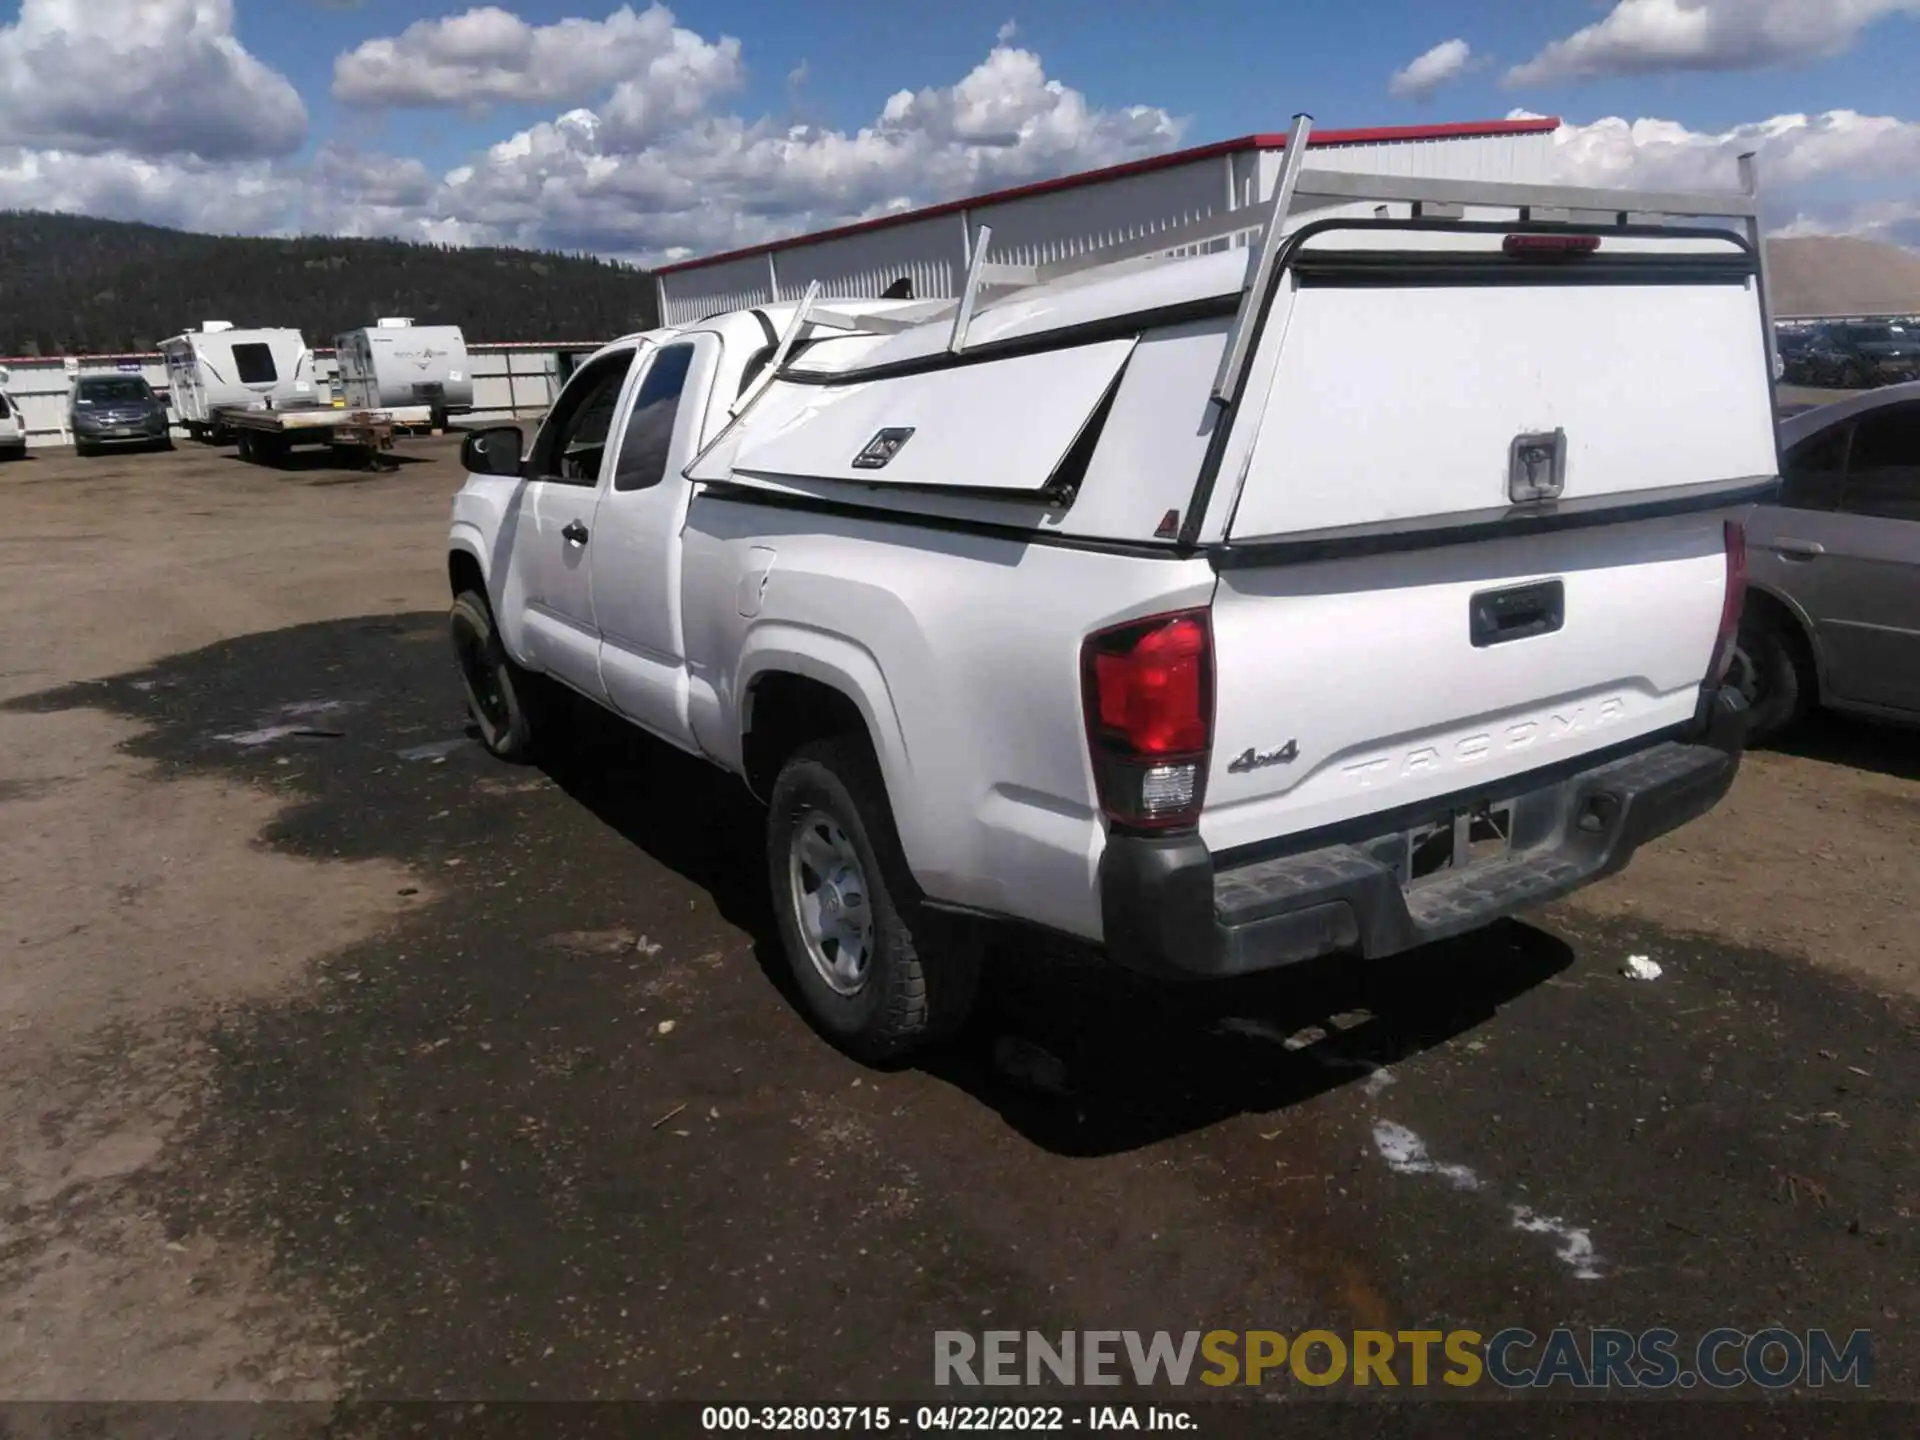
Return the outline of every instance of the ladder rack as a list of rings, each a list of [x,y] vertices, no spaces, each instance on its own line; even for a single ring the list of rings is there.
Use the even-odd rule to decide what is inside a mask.
[[[1032,289],[1073,277],[1160,263],[1219,248],[1257,247],[1213,393],[1217,402],[1230,403],[1244,366],[1246,340],[1276,278],[1274,271],[1288,219],[1304,220],[1313,212],[1372,205],[1383,219],[1394,205],[1405,207],[1411,217],[1461,219],[1469,210],[1509,212],[1485,217],[1514,223],[1575,225],[1589,231],[1606,227],[1659,225],[1678,220],[1734,221],[1756,258],[1770,365],[1776,356],[1753,155],[1739,158],[1740,189],[1722,192],[1662,192],[1420,176],[1388,176],[1317,168],[1306,164],[1312,117],[1296,115],[1272,199],[1228,209],[1041,264],[1010,263],[991,259],[992,228],[969,232],[967,276],[960,297],[870,314],[826,310],[808,301],[804,324],[852,333],[883,335],[950,318],[949,351],[963,351],[971,321],[981,311]]]

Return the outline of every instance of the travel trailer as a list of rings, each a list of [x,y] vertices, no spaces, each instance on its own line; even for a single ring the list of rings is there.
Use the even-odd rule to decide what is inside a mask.
[[[347,407],[358,409],[422,405],[430,406],[437,426],[444,426],[446,415],[470,412],[473,405],[473,376],[462,331],[456,326],[416,326],[409,317],[386,317],[369,326],[340,335],[336,338],[337,393]]]
[[[161,343],[174,412],[179,422],[194,439],[225,442],[231,435],[216,413],[223,408],[285,408],[320,404],[313,356],[300,332],[293,329],[236,329],[230,322],[211,320]]]

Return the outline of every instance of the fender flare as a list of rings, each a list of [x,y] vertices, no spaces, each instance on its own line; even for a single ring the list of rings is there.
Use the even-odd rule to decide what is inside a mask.
[[[913,794],[913,762],[895,700],[879,662],[866,647],[844,636],[780,620],[766,620],[749,630],[738,661],[734,693],[738,700],[735,722],[744,749],[753,687],[761,677],[774,672],[790,673],[821,683],[845,695],[861,712],[879,763],[895,825],[910,861],[919,852],[920,818],[903,800]]]
[[[481,528],[469,521],[456,521],[450,529],[447,546],[449,557],[455,554],[463,554],[475,561],[479,568],[490,602],[493,603],[490,557]]]

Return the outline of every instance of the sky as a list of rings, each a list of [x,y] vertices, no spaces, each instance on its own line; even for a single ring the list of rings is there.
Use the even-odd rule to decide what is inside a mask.
[[[1756,150],[1773,233],[1861,235],[1920,248],[1920,0],[1263,0],[946,0],[779,0],[612,4],[609,0],[518,0],[472,7],[440,0],[13,0],[0,5],[0,208],[44,208],[232,234],[333,233],[562,249],[657,263],[1249,133],[1281,131],[1297,110],[1328,128],[1550,115],[1561,118],[1554,163],[1569,182],[1730,189],[1738,153]]]

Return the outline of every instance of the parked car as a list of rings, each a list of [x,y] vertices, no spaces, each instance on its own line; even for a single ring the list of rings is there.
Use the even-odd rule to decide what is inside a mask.
[[[1882,323],[1841,323],[1828,328],[1823,341],[1832,347],[1838,359],[1838,384],[1841,388],[1856,389],[1882,386],[1920,379],[1920,335],[1902,326]]]
[[[1226,251],[1030,288],[970,315],[950,302],[872,299],[768,304],[614,342],[572,375],[527,448],[516,426],[471,432],[448,534],[451,639],[478,734],[503,760],[569,752],[555,683],[742,780],[766,805],[764,872],[788,965],[813,1024],[856,1056],[884,1060],[951,1031],[972,1004],[987,927],[1012,922],[1102,948],[1114,962],[1166,980],[1222,979],[1338,953],[1374,958],[1474,929],[1618,871],[1638,846],[1714,807],[1733,781],[1744,741],[1744,701],[1722,685],[1741,610],[1743,513],[1777,486],[1769,366],[1751,252],[1736,241],[1498,231],[1430,222],[1326,222],[1251,290],[1247,252]],[[1675,328],[1689,336],[1689,366],[1664,363]]]
[[[1779,426],[1783,487],[1777,502],[1757,507],[1748,522],[1749,594],[1730,678],[1748,699],[1755,741],[1773,737],[1818,705],[1892,719],[1920,719],[1920,381],[1886,388],[1794,415]]]
[[[1776,341],[1781,370],[1780,378],[1787,384],[1823,389],[1838,388],[1860,388],[1859,374],[1848,375],[1850,358],[1826,332],[1825,326],[1781,330]]]
[[[0,459],[18,459],[25,455],[27,447],[27,437],[24,419],[16,405],[4,390],[0,390]]]
[[[74,383],[69,410],[69,425],[77,455],[90,455],[105,447],[136,445],[171,449],[169,411],[142,376],[124,374],[83,375]]]

